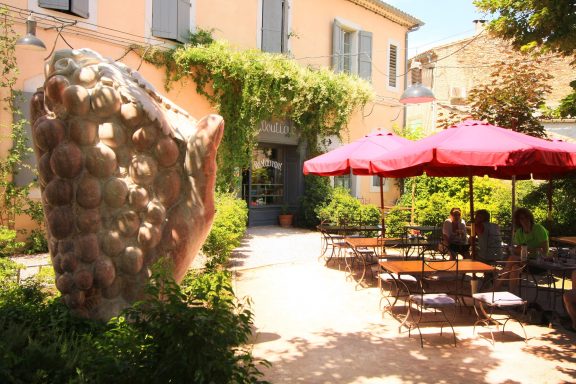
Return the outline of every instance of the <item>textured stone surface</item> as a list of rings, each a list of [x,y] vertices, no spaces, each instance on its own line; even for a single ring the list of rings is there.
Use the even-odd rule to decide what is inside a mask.
[[[57,50],[46,64],[46,80],[44,89],[35,94],[31,102],[32,130],[48,230],[51,258],[56,274],[56,285],[63,295],[65,302],[77,315],[107,320],[134,301],[140,299],[150,275],[150,266],[162,255],[174,261],[174,277],[178,281],[182,278],[207,236],[214,214],[213,194],[215,177],[215,156],[223,131],[223,122],[220,116],[211,115],[197,121],[157,93],[139,74],[125,66],[106,60],[92,50]]]

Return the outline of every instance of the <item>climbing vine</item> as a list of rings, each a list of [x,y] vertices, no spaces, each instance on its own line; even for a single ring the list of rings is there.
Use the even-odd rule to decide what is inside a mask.
[[[339,135],[346,125],[353,111],[373,99],[373,91],[370,84],[356,77],[345,74],[337,74],[328,69],[315,69],[304,67],[285,56],[253,50],[235,50],[225,42],[202,39],[204,44],[189,44],[169,52],[147,51],[144,55],[144,60],[166,67],[168,83],[188,77],[195,81],[197,93],[205,96],[226,120],[225,134],[218,155],[219,173],[218,186],[224,189],[232,189],[238,182],[239,170],[249,167],[253,148],[257,145],[259,123],[264,120],[289,119],[293,121],[299,132],[301,140],[306,141],[309,153],[316,153],[320,139],[330,135]]]
[[[14,178],[18,173],[31,167],[25,162],[32,151],[28,144],[25,129],[27,122],[23,117],[23,112],[16,106],[22,97],[21,93],[15,89],[19,71],[15,53],[15,45],[17,37],[5,7],[0,7],[0,91],[2,95],[0,101],[2,113],[12,117],[12,123],[0,125],[0,142],[10,141],[10,149],[0,159],[0,229],[14,233],[15,223],[17,215],[26,214],[40,224],[43,218],[40,203],[33,201],[28,197],[33,184],[21,185],[15,184]],[[0,248],[6,240],[0,240]]]

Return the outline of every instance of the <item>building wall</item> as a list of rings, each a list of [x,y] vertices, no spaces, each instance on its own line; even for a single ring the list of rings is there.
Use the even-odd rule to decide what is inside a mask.
[[[378,101],[353,114],[347,128],[342,135],[344,144],[369,133],[378,127],[389,130],[403,126],[402,108],[397,101],[404,87],[405,47],[405,33],[416,19],[401,16],[385,17],[370,9],[377,2],[370,0],[290,0],[289,35],[289,55],[304,66],[319,67],[330,67],[332,51],[332,23],[336,17],[373,33],[372,54],[372,83],[378,96]],[[202,96],[197,95],[191,82],[173,84],[172,89],[168,91],[164,89],[164,71],[142,61],[140,57],[127,49],[130,43],[172,46],[170,41],[158,39],[151,36],[152,11],[152,0],[122,1],[91,0],[89,20],[56,11],[38,7],[38,0],[5,0],[6,5],[79,22],[76,26],[64,29],[62,35],[67,41],[57,37],[55,29],[45,30],[40,20],[36,35],[45,42],[48,48],[47,52],[36,52],[18,48],[16,54],[20,72],[16,88],[32,92],[43,83],[43,62],[53,46],[55,50],[68,48],[68,44],[75,48],[91,48],[106,57],[116,59],[139,71],[148,81],[175,103],[198,118],[215,111]],[[226,40],[239,49],[260,48],[260,37],[262,0],[193,0],[191,10],[191,26],[212,30],[216,38]],[[387,85],[388,45],[391,41],[398,46],[398,87],[392,91]],[[359,187],[359,196],[368,202],[379,203],[379,193],[370,187],[371,177],[361,177],[356,182]],[[398,198],[398,189],[392,186],[386,194],[384,203],[391,204]],[[22,36],[26,31],[21,12],[15,26],[16,32]],[[4,128],[10,123],[11,116],[2,113],[0,122]],[[9,143],[1,142],[0,154],[9,148]]]
[[[530,56],[524,55],[514,50],[508,42],[495,37],[485,31],[472,37],[452,43],[436,47],[416,56],[413,60],[423,62],[422,83],[431,87],[437,100],[435,109],[425,105],[408,107],[407,126],[416,126],[422,123],[428,132],[435,128],[437,113],[441,110],[448,110],[441,106],[456,106],[456,108],[465,109],[465,98],[470,90],[476,86],[490,81],[490,75],[493,71],[493,66],[500,61],[511,61],[519,58],[525,61],[535,60]],[[569,58],[562,58],[555,55],[550,55],[541,58],[543,67],[552,77],[548,82],[553,89],[546,99],[547,106],[556,107],[562,98],[569,94],[572,90],[569,84],[574,78],[573,68],[571,67]],[[465,90],[462,98],[455,98],[451,91],[455,87]],[[426,64],[431,61],[436,62],[431,65]]]

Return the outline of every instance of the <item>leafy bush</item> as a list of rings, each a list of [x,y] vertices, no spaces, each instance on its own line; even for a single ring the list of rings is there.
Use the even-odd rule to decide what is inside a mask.
[[[423,176],[405,179],[405,191],[412,191],[412,183],[416,184],[414,207],[415,215],[414,219],[415,223],[423,225],[439,225],[448,217],[450,209],[454,207],[460,207],[463,211],[464,220],[470,221],[469,202],[469,187],[467,178],[451,178],[429,177]],[[474,210],[487,209],[491,214],[491,221],[495,222],[504,227],[510,226],[511,220],[511,191],[510,182],[484,177],[474,177]],[[405,225],[410,221],[410,210],[393,209],[386,217],[387,232],[400,233]],[[517,190],[518,204],[522,204],[522,200],[534,187],[530,181],[517,182]],[[397,206],[410,207],[412,202],[411,193],[404,193],[399,200]]]
[[[229,273],[218,271],[186,277],[182,288],[167,276],[167,268],[155,268],[147,293],[147,299],[126,310],[120,317],[112,319],[107,324],[72,317],[59,298],[51,298],[42,289],[38,282],[28,281],[23,285],[3,285],[0,289],[0,383],[99,383],[103,382],[128,383],[261,383],[258,365],[268,362],[256,362],[244,346],[251,332],[252,316],[247,303],[239,303],[235,300]]]
[[[320,220],[326,220],[340,225],[347,224],[379,225],[380,221],[380,211],[375,205],[369,204],[363,204],[356,198],[350,195],[349,191],[344,188],[334,188],[332,196],[329,202],[318,209],[318,216]]]
[[[27,237],[26,242],[24,249],[24,253],[28,254],[47,253],[48,251],[48,243],[45,231],[42,229],[38,228],[31,231],[30,235]]]
[[[248,215],[248,209],[245,201],[237,198],[232,193],[216,193],[216,212],[212,228],[201,250],[210,258],[207,265],[208,269],[216,266],[225,264],[233,250],[240,245],[240,242],[246,230]]]
[[[299,225],[308,228],[315,228],[320,222],[317,211],[321,206],[326,204],[332,198],[332,188],[328,177],[316,176],[309,175],[304,177],[304,195],[301,199],[301,209],[299,217]]]
[[[16,240],[17,236],[17,231],[0,225],[0,257],[4,257],[11,256],[25,244]]]

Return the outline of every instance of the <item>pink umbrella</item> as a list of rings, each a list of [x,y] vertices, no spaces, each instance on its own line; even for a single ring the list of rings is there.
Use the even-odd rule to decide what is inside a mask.
[[[431,176],[479,176],[486,175],[497,178],[528,178],[532,176],[547,178],[576,169],[576,145],[562,142],[551,142],[479,121],[467,120],[441,132],[413,143],[399,151],[393,151],[371,159],[370,164],[371,171],[376,174],[393,174],[406,177],[420,175],[424,172]]]
[[[441,132],[416,142],[398,150],[384,154],[370,161],[370,171],[376,174],[394,175],[398,177],[418,176],[425,172],[431,176],[469,177],[470,209],[472,217],[474,212],[473,191],[473,177],[486,175],[496,178],[508,179],[537,177],[547,179],[576,170],[576,145],[567,143],[552,142],[502,128],[481,121],[467,120]]]
[[[351,173],[358,175],[369,175],[373,173],[370,170],[370,159],[379,156],[388,152],[400,149],[409,144],[414,142],[388,132],[377,132],[365,136],[351,143],[344,145],[324,154],[318,156],[304,162],[303,171],[305,175],[309,174],[323,176],[345,175]],[[385,172],[380,175],[380,205],[383,212],[384,207],[383,188],[382,177],[388,176]],[[384,221],[381,226],[384,228]]]
[[[413,143],[409,140],[388,132],[377,132],[365,136],[351,143],[339,147],[331,151],[313,158],[304,162],[303,171],[306,175],[310,174],[322,176],[331,176],[348,174],[352,171],[355,175],[367,175],[371,174],[369,167],[370,165],[369,161],[370,159],[401,148],[408,144]]]

